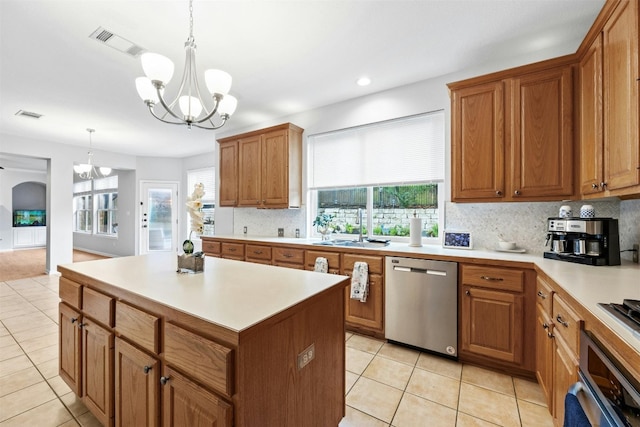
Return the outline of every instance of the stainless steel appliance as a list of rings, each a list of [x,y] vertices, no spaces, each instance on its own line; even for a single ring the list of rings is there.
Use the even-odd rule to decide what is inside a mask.
[[[622,304],[614,303],[598,303],[598,305],[614,317],[628,329],[632,332],[633,335],[640,339],[640,300],[630,299],[624,299]]]
[[[547,225],[547,243],[550,247],[549,251],[544,252],[544,257],[546,258],[597,266],[608,265],[620,265],[620,248],[619,243],[618,220],[611,218],[548,218]]]
[[[639,379],[631,376],[618,361],[608,355],[604,347],[588,332],[582,330],[580,342],[579,381],[570,388],[569,392],[577,397],[577,403],[593,426],[610,427],[628,426],[635,427],[640,426],[640,386]],[[565,417],[571,417],[575,414],[576,408],[565,407]]]
[[[457,262],[425,260],[399,257],[386,257],[385,282],[386,293],[385,300],[385,338],[392,342],[400,343],[457,358]]]

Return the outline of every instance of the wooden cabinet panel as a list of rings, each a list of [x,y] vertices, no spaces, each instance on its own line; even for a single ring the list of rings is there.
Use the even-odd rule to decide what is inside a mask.
[[[203,384],[210,387],[219,392],[230,397],[233,395],[233,350],[166,322],[164,334],[164,358],[165,362],[198,379]]]
[[[59,303],[59,375],[76,395],[82,396],[82,369],[81,359],[82,355],[81,340],[81,330],[78,326],[82,321],[81,314],[64,303]]]
[[[547,407],[552,409],[553,372],[554,345],[553,336],[554,325],[549,315],[545,310],[543,306],[537,305],[537,320],[535,336],[536,338],[536,377],[546,399]]]
[[[304,250],[300,249],[284,247],[272,247],[272,253],[274,264],[280,265],[285,264],[290,264],[295,265],[299,268],[304,268]]]
[[[83,402],[104,426],[111,425],[111,419],[114,415],[113,403],[114,377],[113,373],[114,359],[114,334],[100,326],[91,319],[85,317],[82,326],[82,364]]]
[[[384,330],[383,317],[383,306],[384,296],[383,279],[381,275],[377,274],[369,274],[369,292],[366,302],[350,298],[351,286],[346,286],[345,290],[346,312],[345,321],[352,326],[363,327],[367,329],[381,332]]]
[[[202,250],[205,254],[206,256],[219,257],[220,257],[221,253],[221,243],[219,242],[211,241],[203,237],[202,242]]]
[[[231,406],[211,393],[169,367],[165,366],[164,371],[165,384],[162,391],[163,397],[163,425],[167,427],[182,426],[215,427],[231,427],[233,423],[233,411]]]
[[[219,143],[219,163],[220,185],[218,196],[218,202],[219,206],[236,206],[238,202],[238,141],[228,141]],[[207,252],[203,246],[203,252]]]
[[[578,362],[575,356],[567,346],[560,336],[555,336],[554,341],[553,382],[553,399],[552,414],[554,417],[556,425],[562,425],[564,420],[564,399],[569,387],[577,381],[578,377],[577,373],[578,367]]]
[[[604,171],[606,188],[611,191],[634,187],[629,193],[639,193],[640,189],[634,188],[640,184],[640,150],[638,112],[638,84],[637,80],[640,76],[638,58],[638,1],[621,1],[605,24],[603,31],[603,71],[604,133]],[[628,193],[623,190],[621,194]]]
[[[553,295],[554,293],[550,285],[541,278],[537,276],[536,283],[536,298],[537,304],[541,306],[543,311],[547,314],[547,318],[552,316],[552,309]]]
[[[246,261],[259,262],[269,264],[271,263],[271,259],[272,249],[268,246],[260,245],[246,244],[245,251]]]
[[[116,310],[115,329],[120,335],[125,337],[140,347],[152,353],[159,353],[159,331],[160,323],[159,318],[140,310],[120,301],[116,301]]]
[[[159,361],[120,339],[116,337],[115,344],[115,426],[120,427],[137,426],[156,427],[160,425],[159,401],[160,367]]]
[[[261,188],[261,135],[249,136],[238,141],[239,162],[238,195],[238,206],[258,206],[262,203]]]
[[[83,313],[91,317],[104,325],[111,327],[113,326],[114,316],[114,302],[112,298],[99,292],[93,290],[84,286],[83,291]]]
[[[465,285],[463,286],[462,307],[461,343],[463,350],[478,354],[513,363],[520,363],[522,359],[524,330],[523,329],[523,296],[516,294],[473,287]]]
[[[512,148],[510,194],[512,198],[527,197],[571,196],[573,192],[573,147],[572,116],[573,112],[572,87],[572,69],[569,65],[540,72],[523,75],[512,79],[512,98],[513,106],[511,110],[513,127],[511,137]]]
[[[223,258],[227,258],[239,260],[244,260],[245,256],[245,245],[241,243],[231,243],[223,242],[221,245],[221,255]]]
[[[556,293],[553,297],[553,321],[556,325],[554,335],[562,337],[565,343],[571,352],[576,355],[579,353],[579,342],[580,332],[582,325],[582,321],[579,317],[562,298],[561,299]]]
[[[342,263],[342,268],[343,274],[348,274],[350,275],[353,271],[354,266],[356,262],[366,262],[368,265],[368,270],[369,274],[383,274],[384,262],[384,258],[380,256],[375,256],[356,254],[343,254]]]
[[[511,269],[495,267],[488,267],[472,265],[461,265],[462,277],[462,283],[470,285],[474,285],[486,288],[497,289],[516,292],[522,292],[524,288],[524,271],[516,269]]]
[[[279,130],[263,135],[262,146],[262,174],[261,179],[262,203],[264,207],[285,207],[288,205],[289,183],[288,163],[289,155],[287,131],[283,130]]]
[[[500,199],[504,197],[505,185],[504,109],[504,85],[502,81],[498,81],[453,91],[452,96],[452,201],[468,199]]]
[[[68,279],[62,276],[59,280],[59,296],[61,300],[65,302],[69,305],[78,309],[82,309],[82,285],[78,283]]]

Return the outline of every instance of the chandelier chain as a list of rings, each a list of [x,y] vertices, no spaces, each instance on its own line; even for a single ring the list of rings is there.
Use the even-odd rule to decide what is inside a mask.
[[[194,40],[193,33],[193,1],[191,0],[189,2],[190,23],[190,29],[189,40],[192,41]]]

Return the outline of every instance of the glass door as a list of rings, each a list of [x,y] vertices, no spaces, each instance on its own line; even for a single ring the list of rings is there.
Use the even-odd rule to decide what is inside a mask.
[[[172,182],[141,182],[140,221],[140,255],[152,252],[177,252],[177,227],[178,219],[176,206],[178,201],[178,183]]]

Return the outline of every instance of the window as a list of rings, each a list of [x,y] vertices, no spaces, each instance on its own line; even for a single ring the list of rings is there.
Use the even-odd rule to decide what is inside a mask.
[[[309,137],[309,181],[312,219],[323,212],[332,215],[335,233],[344,234],[359,234],[361,229],[363,235],[372,237],[381,236],[396,240],[408,239],[410,218],[415,215],[423,220],[422,236],[436,239],[439,235],[439,225],[442,219],[439,185],[444,179],[444,112],[431,113],[388,121]],[[359,209],[363,209],[363,224],[360,223]]]
[[[205,169],[190,170],[187,174],[187,196],[191,195],[196,183],[203,183],[205,193],[202,199],[203,205],[202,211],[204,215],[204,235],[213,235],[215,230],[214,225],[215,199],[215,168],[203,168]],[[190,216],[187,216],[187,234],[189,234],[191,230],[191,220]]]
[[[118,227],[117,218],[118,177],[115,175],[104,178],[84,181],[74,183],[74,231],[98,235],[117,236]]]

